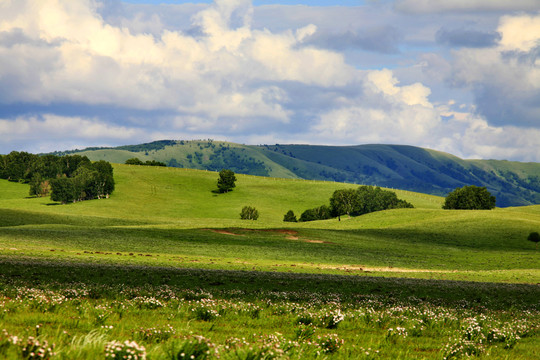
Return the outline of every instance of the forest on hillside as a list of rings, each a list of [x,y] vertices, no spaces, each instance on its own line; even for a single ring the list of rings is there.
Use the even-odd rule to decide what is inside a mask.
[[[29,195],[40,197],[51,195],[51,200],[64,203],[95,199],[106,198],[114,191],[115,185],[113,175],[113,169],[110,163],[102,160],[93,163],[86,156],[74,155],[66,155],[62,156],[48,155],[41,156],[25,152],[18,152],[14,151],[7,155],[0,155],[0,178],[16,182],[26,183],[30,185]]]

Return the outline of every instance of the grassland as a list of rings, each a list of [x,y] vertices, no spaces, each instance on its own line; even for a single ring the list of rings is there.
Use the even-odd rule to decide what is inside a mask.
[[[23,345],[12,341],[15,335],[27,342],[30,336],[56,344],[56,358],[103,359],[105,345],[112,341],[134,340],[145,346],[148,359],[177,359],[191,347],[206,346],[222,358],[240,359],[287,358],[459,358],[469,351],[481,357],[532,359],[540,343],[538,333],[540,321],[540,253],[525,237],[540,227],[540,207],[535,206],[484,211],[442,211],[442,198],[397,190],[398,196],[414,204],[416,209],[391,210],[352,218],[305,223],[284,223],[281,218],[290,208],[296,213],[326,203],[334,190],[356,185],[238,175],[237,188],[229,194],[215,194],[217,173],[193,170],[115,165],[116,190],[111,198],[57,206],[47,198],[28,198],[28,185],[0,181],[0,327],[7,330],[0,338],[0,357],[20,359]],[[241,221],[238,214],[243,205],[255,206],[261,215],[258,221]]]
[[[495,160],[464,160],[450,154],[411,146],[377,144],[353,146],[277,145],[265,145],[255,146],[208,140],[182,141],[162,140],[146,144],[122,146],[115,148],[91,148],[75,152],[87,156],[93,161],[104,160],[115,163],[124,163],[128,158],[137,157],[144,161],[153,160],[164,162],[170,166],[203,170],[213,170],[230,169],[238,173],[272,177],[312,179],[377,185],[439,195],[445,195],[456,188],[471,184],[484,186],[497,197],[497,206],[504,207],[540,204],[540,167],[538,163],[525,163]]]

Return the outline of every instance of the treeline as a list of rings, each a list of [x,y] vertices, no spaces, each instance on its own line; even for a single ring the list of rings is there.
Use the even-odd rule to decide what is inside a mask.
[[[361,186],[356,189],[350,189],[336,190],[331,197],[328,205],[324,205],[311,209],[305,210],[298,220],[302,222],[307,221],[323,220],[337,217],[340,219],[341,215],[357,216],[377,211],[400,208],[413,208],[413,205],[404,200],[398,198],[395,192],[381,189],[380,187],[368,186]],[[288,221],[293,222],[297,221],[296,217],[291,209],[284,217],[284,221]]]
[[[166,167],[167,166],[165,163],[154,160],[148,160],[144,162],[137,158],[132,158],[125,161],[125,164],[130,165],[152,166]]]
[[[75,155],[67,155],[63,156],[47,155],[41,156],[25,152],[18,152],[14,151],[7,155],[0,155],[0,179],[30,184],[30,195],[41,197],[51,195],[51,200],[64,203],[103,198],[108,197],[114,190],[115,185],[113,175],[113,169],[109,162],[103,160],[93,163],[85,156]]]

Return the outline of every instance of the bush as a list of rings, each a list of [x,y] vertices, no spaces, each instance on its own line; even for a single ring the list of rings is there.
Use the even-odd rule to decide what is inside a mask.
[[[490,210],[494,208],[496,203],[496,200],[485,187],[479,187],[472,185],[456,189],[448,194],[443,205],[443,209],[475,210]]]
[[[259,212],[254,207],[248,206],[244,206],[240,214],[240,218],[243,220],[257,220],[259,216]]]
[[[298,221],[296,217],[296,216],[292,210],[289,210],[284,216],[283,222],[296,222]]]
[[[127,160],[126,159],[125,164],[132,165],[143,165],[143,163],[140,159],[136,158],[131,158]]]
[[[320,220],[323,220],[332,218],[331,208],[325,205],[321,206],[313,209],[309,209],[303,212],[299,220],[301,222]]]
[[[536,248],[538,248],[538,242],[540,242],[540,234],[537,232],[531,232],[528,237],[527,240],[535,243],[536,244]]]

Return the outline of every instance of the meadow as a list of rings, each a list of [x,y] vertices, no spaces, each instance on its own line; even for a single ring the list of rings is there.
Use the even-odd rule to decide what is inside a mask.
[[[0,181],[0,330],[0,358],[99,359],[130,353],[152,359],[211,358],[240,359],[343,359],[358,358],[427,359],[460,358],[470,355],[482,358],[534,359],[540,346],[540,252],[525,238],[540,227],[540,207],[536,206],[477,211],[441,211],[443,198],[397,190],[398,196],[414,204],[416,209],[396,209],[357,217],[306,223],[286,223],[281,220],[289,209],[299,215],[303,210],[327,203],[334,190],[358,185],[238,175],[236,190],[226,194],[215,193],[217,173],[194,170],[115,165],[116,192],[109,198],[59,206],[46,198],[28,198],[28,185]],[[238,216],[243,205],[255,206],[261,215],[258,221],[241,221]]]

